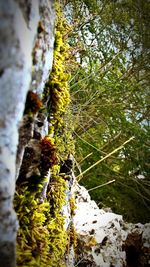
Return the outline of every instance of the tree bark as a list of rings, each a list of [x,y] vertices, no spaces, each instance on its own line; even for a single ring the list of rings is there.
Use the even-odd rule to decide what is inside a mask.
[[[0,267],[12,267],[16,266],[16,257],[15,253],[16,247],[16,235],[18,227],[17,219],[13,207],[13,199],[15,191],[16,154],[18,142],[18,128],[23,114],[26,95],[30,85],[31,77],[32,57],[31,55],[39,19],[39,8],[38,1],[30,1],[0,0],[0,50],[1,54],[0,65]]]

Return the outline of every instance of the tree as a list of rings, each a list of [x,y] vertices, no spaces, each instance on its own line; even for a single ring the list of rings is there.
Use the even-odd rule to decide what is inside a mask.
[[[31,62],[26,62],[26,51],[18,47],[21,41],[19,38],[15,23],[11,22],[17,20],[20,10],[14,1],[1,1],[0,5],[1,15],[0,39],[1,59],[0,95],[0,266],[15,267],[16,234],[18,226],[16,215],[13,208],[13,199],[15,191],[16,156],[18,140],[18,125],[21,119],[23,112],[25,99],[30,80],[29,78],[28,71],[31,67]],[[23,65],[22,60],[26,63]]]
[[[148,25],[150,5],[148,1],[95,1],[94,4],[87,1],[67,1],[65,8],[70,7],[67,16],[74,29],[70,35],[70,43],[74,49],[78,47],[77,54],[74,56],[80,65],[80,69],[74,69],[70,83],[70,89],[72,94],[73,108],[75,119],[75,135],[77,138],[77,158],[79,162],[82,161],[82,169],[86,168],[100,158],[108,154],[127,140],[132,136],[135,137],[133,141],[104,162],[92,171],[86,174],[86,179],[84,178],[83,183],[89,187],[116,178],[116,183],[110,186],[108,190],[103,189],[103,198],[99,196],[98,191],[91,191],[92,196],[99,202],[103,202],[107,205],[116,200],[115,211],[119,211],[124,204],[125,207],[123,193],[128,200],[132,197],[137,202],[140,195],[141,199],[139,204],[142,211],[143,207],[148,211],[149,199],[149,194],[147,188],[149,185],[149,165],[148,161],[149,149],[149,106],[148,101],[149,93],[148,85],[150,80],[149,71],[149,32]],[[135,210],[134,214],[132,217],[133,204],[131,211],[129,205],[130,201],[127,200],[128,206],[124,212],[127,219],[142,220],[148,220],[143,213]],[[84,158],[92,152],[92,156],[83,161]],[[144,177],[144,180],[139,180],[139,177]],[[119,199],[122,199],[119,205]],[[111,193],[107,192],[111,189]],[[108,201],[104,201],[107,197]]]
[[[53,35],[52,37],[54,16],[53,14],[52,1],[47,4],[39,3],[39,1],[26,1],[2,0],[0,3],[0,17],[1,21],[0,30],[0,47],[1,55],[0,78],[0,266],[7,267],[16,267],[16,239],[18,227],[18,220],[14,208],[14,198],[16,187],[16,168],[18,170],[22,162],[23,152],[19,156],[20,164],[16,164],[17,149],[19,141],[19,127],[23,115],[27,93],[29,89],[32,75],[32,51],[35,53],[34,44],[35,38],[37,34],[39,19],[42,20],[42,16],[39,11],[40,9],[44,13],[45,9],[51,11],[51,25],[50,29],[51,37],[48,36],[53,46]],[[44,80],[48,74],[48,65],[46,61],[44,70],[39,71],[39,65],[43,67],[44,53],[48,53],[45,44],[42,54],[41,64],[39,64],[39,57],[36,63],[36,68],[34,68],[34,83],[37,72],[38,72],[38,82],[40,76],[41,80],[40,89],[42,90],[44,86]],[[51,67],[52,56],[50,51],[50,65]],[[26,143],[29,141],[26,135]],[[20,144],[24,148],[25,144]],[[45,37],[44,41],[48,39]],[[29,130],[29,123],[27,129]],[[49,50],[51,45],[49,44]],[[42,81],[42,75],[44,76]],[[46,33],[47,36],[48,31]]]

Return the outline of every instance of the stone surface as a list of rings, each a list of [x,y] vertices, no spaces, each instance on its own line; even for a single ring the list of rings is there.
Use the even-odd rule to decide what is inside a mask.
[[[76,266],[103,267],[126,267],[124,266],[133,267],[140,267],[149,266],[150,262],[150,224],[128,224],[124,222],[122,216],[115,214],[111,212],[107,212],[103,210],[98,208],[96,204],[90,197],[87,190],[83,187],[77,184],[74,188],[74,194],[75,196],[77,209],[75,211],[74,222],[74,226],[77,234],[78,240],[77,255]]]

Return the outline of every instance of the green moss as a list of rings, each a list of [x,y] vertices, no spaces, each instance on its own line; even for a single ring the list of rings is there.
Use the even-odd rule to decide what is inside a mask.
[[[61,8],[57,3],[56,5],[56,11],[57,15],[56,22],[55,38],[54,51],[54,57],[52,71],[50,74],[49,79],[45,87],[43,99],[44,99],[44,102],[48,101],[49,121],[51,125],[49,128],[49,134],[54,137],[57,149],[57,153],[59,160],[63,160],[67,158],[69,153],[74,153],[74,141],[72,137],[73,127],[73,123],[69,107],[70,101],[71,103],[68,82],[71,76],[68,70],[69,46],[66,37],[71,29],[68,25],[66,20],[64,18],[62,13]]]
[[[18,185],[14,202],[15,209],[17,213],[20,226],[17,238],[17,267],[23,267],[34,266],[44,267],[48,266],[53,267],[61,267],[65,266],[64,259],[64,255],[66,250],[69,245],[69,235],[72,236],[73,231],[67,233],[64,229],[64,218],[61,213],[63,207],[65,203],[65,198],[66,182],[63,178],[59,176],[59,172],[60,168],[58,164],[60,160],[67,158],[69,153],[73,153],[74,143],[72,136],[72,132],[71,115],[69,111],[70,96],[68,84],[70,77],[65,63],[68,56],[69,47],[65,38],[69,28],[62,14],[60,7],[57,4],[56,9],[57,16],[56,23],[54,58],[52,71],[45,87],[43,98],[43,112],[48,113],[48,119],[50,123],[49,130],[49,135],[42,139],[40,143],[41,147],[41,152],[40,173],[42,174],[37,177],[34,176],[29,178],[24,182]],[[51,175],[50,182],[47,189],[47,195],[45,200],[42,204],[37,197],[41,191],[46,181],[46,176],[50,168]],[[30,100],[35,100],[34,110],[30,111],[34,113],[38,111],[41,105],[38,99],[33,94]],[[26,110],[32,109],[30,104]],[[72,207],[72,215],[73,213],[73,205]]]
[[[63,37],[67,32],[68,31],[68,27],[66,22],[62,15],[62,13],[60,8],[57,4],[56,9],[57,14],[56,25],[55,37],[54,50],[54,59],[53,64],[52,71],[50,75],[49,80],[46,85],[44,95],[44,99],[46,100],[49,96],[50,98],[50,103],[49,101],[50,108],[50,112],[49,110],[50,115],[53,115],[54,119],[57,121],[61,115],[65,112],[67,106],[70,102],[70,96],[69,92],[68,83],[67,83],[71,75],[67,73],[65,69],[66,69],[65,62],[69,48],[67,42],[64,42]]]
[[[46,226],[47,216],[50,209],[50,206],[48,202],[40,204],[35,200],[35,194],[31,194],[28,187],[24,187],[18,191],[18,193],[15,199],[15,204],[16,202],[15,208],[17,212],[18,217],[20,226],[17,238],[17,266],[46,266],[45,263],[50,260],[49,249],[50,242],[48,237],[49,233],[48,227]]]
[[[68,237],[66,232],[64,229],[64,218],[61,214],[62,207],[65,203],[65,196],[66,182],[58,175],[59,167],[55,165],[52,169],[51,181],[48,192],[47,199],[44,203],[40,203],[36,197],[37,193],[41,190],[34,192],[30,190],[30,185],[26,186],[22,186],[22,188],[17,188],[17,193],[15,197],[15,209],[17,213],[20,226],[17,238],[17,266],[25,267],[30,266],[38,266],[42,267],[47,266],[63,266],[63,259],[66,249],[68,242]]]
[[[73,225],[70,226],[69,235],[70,238],[69,243],[70,248],[73,244],[74,251],[76,255],[76,252],[78,244],[77,234]]]
[[[74,216],[75,214],[75,212],[76,206],[74,197],[71,197],[70,200],[70,204],[71,216]]]

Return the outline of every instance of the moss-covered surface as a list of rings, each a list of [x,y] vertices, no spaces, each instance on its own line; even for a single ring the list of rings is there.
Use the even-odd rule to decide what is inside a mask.
[[[49,135],[39,141],[41,151],[40,164],[40,174],[36,177],[29,177],[17,185],[14,203],[20,226],[17,238],[17,266],[20,267],[36,266],[42,267],[47,266],[54,267],[65,266],[64,259],[64,255],[69,243],[70,237],[69,238],[70,232],[66,232],[64,228],[64,218],[61,212],[62,208],[65,203],[65,198],[66,182],[59,174],[60,167],[58,162],[65,160],[68,156],[69,153],[73,153],[74,146],[73,139],[71,134],[72,130],[72,126],[70,126],[70,119],[68,110],[68,106],[70,102],[70,97],[68,85],[68,82],[70,75],[66,70],[65,65],[65,59],[67,58],[69,47],[66,41],[65,37],[69,29],[67,24],[62,14],[60,6],[56,5],[56,10],[57,16],[55,29],[55,36],[54,59],[52,71],[50,75],[49,80],[46,85],[42,100],[44,108],[39,111],[48,113],[49,129]],[[26,104],[26,113],[34,112],[38,112],[38,109],[41,108],[41,103],[39,99],[35,98],[35,94],[30,93],[29,101]],[[47,188],[47,192],[45,200],[41,202],[38,197],[45,183],[48,183],[48,175],[49,169],[51,174],[50,181]],[[30,105],[35,99],[36,105],[34,111]]]
[[[70,102],[71,102],[68,84],[68,82],[71,76],[68,69],[68,58],[70,48],[67,42],[67,36],[70,30],[71,30],[63,16],[60,5],[56,5],[56,11],[57,15],[56,22],[55,41],[54,46],[54,60],[52,70],[48,81],[46,84],[44,93],[43,98],[44,103],[48,103],[48,118],[50,123],[49,126],[49,133],[52,137],[54,135],[55,140],[57,148],[57,154],[60,160],[67,159],[68,153],[73,153],[74,147],[74,142],[72,136],[72,127],[73,123],[71,120],[71,115],[69,107]]]
[[[17,240],[17,266],[63,266],[63,259],[65,251],[67,246],[68,240],[67,234],[64,229],[64,219],[61,213],[62,208],[65,202],[65,195],[64,191],[66,187],[65,181],[58,175],[58,171],[56,167],[53,167],[52,178],[50,183],[46,201],[42,203],[36,198],[36,194],[40,191],[40,182],[39,187],[36,191],[30,190],[30,185],[27,186],[25,185],[20,188],[17,188],[17,194],[15,200],[15,209],[16,209],[20,225]],[[41,185],[42,188],[42,182]]]

